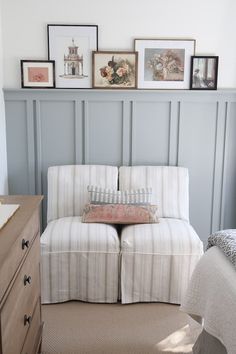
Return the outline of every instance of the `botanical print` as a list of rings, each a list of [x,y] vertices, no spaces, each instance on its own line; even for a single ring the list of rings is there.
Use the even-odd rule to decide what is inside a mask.
[[[185,49],[172,49],[164,48],[166,49],[152,48],[145,48],[145,52],[144,65],[145,65],[144,72],[144,81],[184,81],[184,67]]]
[[[114,54],[105,66],[99,68],[100,75],[104,83],[104,85],[116,86],[120,86],[131,87],[135,85],[135,64],[130,61],[130,60],[119,57],[115,57]]]
[[[84,61],[83,52],[81,52],[81,47],[80,49],[78,45],[76,45],[74,38],[73,39],[72,37],[71,42],[68,46],[67,45],[66,52],[64,52],[63,61],[62,61],[64,68],[64,73],[58,76],[65,78],[66,79],[83,79],[89,75],[84,75]]]
[[[28,78],[29,82],[47,82],[49,81],[49,77],[48,68],[44,67],[29,67],[28,70]]]

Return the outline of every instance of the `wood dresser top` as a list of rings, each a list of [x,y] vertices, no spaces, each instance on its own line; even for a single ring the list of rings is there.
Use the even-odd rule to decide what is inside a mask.
[[[3,262],[11,249],[12,246],[16,240],[16,236],[20,235],[24,228],[27,223],[36,209],[40,204],[44,196],[30,196],[32,195],[26,196],[17,195],[15,196],[0,196],[0,200],[2,204],[19,204],[20,206],[15,213],[5,225],[4,225],[0,231],[0,267]]]

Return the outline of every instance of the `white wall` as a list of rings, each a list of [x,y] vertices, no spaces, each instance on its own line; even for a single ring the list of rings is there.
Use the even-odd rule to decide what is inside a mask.
[[[2,0],[3,6],[3,35],[4,57],[4,87],[20,88],[20,72],[19,59],[47,59],[47,41],[46,24],[51,23],[80,24],[99,24],[99,50],[131,50],[133,46],[133,39],[143,37],[161,38],[165,37],[174,38],[196,38],[196,54],[213,55],[220,55],[218,88],[236,88],[236,46],[233,38],[236,31],[235,15],[236,11],[236,0],[200,0],[196,1],[186,0],[167,0],[163,1],[153,0],[121,0],[117,1],[105,0],[42,0],[38,1],[32,0]]]
[[[7,172],[7,164],[6,149],[5,118],[5,111],[3,95],[2,89],[3,85],[3,53],[2,40],[1,11],[1,7],[0,9],[0,194],[6,194],[8,193]]]

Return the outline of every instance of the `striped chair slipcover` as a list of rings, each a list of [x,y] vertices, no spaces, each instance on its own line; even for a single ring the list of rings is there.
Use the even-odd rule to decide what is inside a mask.
[[[117,302],[118,296],[118,286],[120,247],[117,231],[114,226],[102,224],[88,224],[80,222],[84,205],[88,202],[88,195],[87,186],[93,184],[103,187],[117,189],[118,171],[117,167],[108,166],[82,165],[72,166],[60,166],[50,167],[48,171],[48,224],[41,238],[41,253],[42,303],[55,303],[74,299],[93,302]]]
[[[152,188],[153,194],[153,204],[157,204],[159,209],[160,224],[131,225],[124,227],[121,234],[121,291],[122,303],[142,302],[156,301],[174,303],[179,304],[188,284],[190,277],[195,266],[203,252],[203,245],[193,228],[189,223],[189,194],[188,187],[189,181],[187,168],[177,167],[147,166],[135,166],[131,167],[121,167],[119,171],[119,180],[120,190],[148,187]]]

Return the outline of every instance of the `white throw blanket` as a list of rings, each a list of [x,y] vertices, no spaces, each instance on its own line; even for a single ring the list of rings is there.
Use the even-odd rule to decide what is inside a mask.
[[[224,254],[218,247],[214,246],[207,251],[201,258],[194,271],[187,291],[181,305],[181,310],[191,315],[198,316],[204,320],[204,327],[206,331],[220,340],[227,350],[228,354],[236,354],[236,272],[234,267]]]

